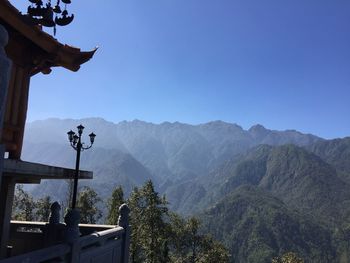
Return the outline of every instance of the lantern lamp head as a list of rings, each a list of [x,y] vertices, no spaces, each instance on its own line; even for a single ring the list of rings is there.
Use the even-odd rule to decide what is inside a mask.
[[[75,131],[74,133],[71,129],[68,133],[67,131],[69,141],[72,142],[73,140],[73,136],[75,135]]]
[[[78,131],[79,135],[81,135],[85,127],[84,126],[80,124],[81,125],[77,126]]]
[[[91,144],[93,144],[96,136],[94,133],[90,133],[92,134],[89,134]]]
[[[73,137],[73,145],[76,145],[78,141],[79,138],[80,137],[75,134]]]

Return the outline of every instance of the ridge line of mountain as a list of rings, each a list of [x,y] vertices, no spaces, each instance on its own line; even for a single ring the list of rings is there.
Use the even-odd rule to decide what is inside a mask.
[[[325,138],[319,136],[312,133],[306,133],[293,129],[285,129],[281,130],[275,129],[271,129],[267,128],[263,125],[258,123],[253,125],[246,129],[245,129],[240,125],[234,122],[229,122],[221,120],[215,120],[201,123],[193,124],[184,122],[176,121],[172,122],[166,121],[158,122],[160,123],[146,121],[137,119],[131,120],[124,120],[117,122],[110,121],[105,119],[101,117],[90,117],[74,119],[75,118],[65,118],[51,117],[51,118],[36,120],[27,122],[26,125],[31,125],[42,122],[51,121],[74,121],[78,123],[86,121],[99,121],[107,123],[111,125],[133,124],[137,123],[147,125],[155,126],[176,125],[181,125],[191,127],[202,127],[215,125],[219,125],[229,127],[234,127],[244,132],[252,133],[256,131],[275,132],[293,132],[297,133],[301,135],[313,136],[319,138],[317,139],[326,140]],[[326,139],[331,141],[333,139]],[[336,139],[342,139],[340,138],[333,138]]]

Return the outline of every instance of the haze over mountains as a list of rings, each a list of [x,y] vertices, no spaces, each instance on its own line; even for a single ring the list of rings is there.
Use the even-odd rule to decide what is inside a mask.
[[[350,257],[347,236],[350,220],[350,138],[326,140],[310,134],[303,134],[295,130],[275,131],[267,129],[261,125],[256,125],[247,130],[242,129],[239,125],[216,121],[198,125],[165,122],[161,124],[153,124],[137,120],[115,124],[98,118],[71,120],[50,119],[27,124],[22,159],[61,166],[74,167],[75,153],[68,143],[66,132],[82,123],[86,128],[86,137],[92,130],[97,134],[96,142],[92,149],[82,153],[81,168],[94,171],[94,180],[81,181],[81,185],[90,185],[104,198],[108,198],[115,185],[122,185],[127,193],[147,180],[152,179],[160,192],[165,194],[172,208],[186,215],[196,214],[201,216],[206,229],[225,243],[236,262],[271,262],[272,257],[287,251],[297,252],[308,262],[349,262]],[[32,194],[39,195],[49,194],[58,201],[64,196],[66,184],[62,182],[44,182],[40,185],[31,187]]]
[[[177,122],[173,123],[165,122],[158,125],[137,120],[129,122],[124,121],[116,124],[97,118],[80,120],[68,120],[50,119],[26,124],[24,158],[32,159],[26,148],[27,144],[39,144],[52,143],[59,145],[67,146],[66,131],[76,127],[81,121],[88,131],[93,130],[97,135],[95,148],[112,149],[124,153],[129,153],[150,170],[153,174],[163,178],[169,178],[174,181],[188,177],[199,176],[217,166],[233,155],[241,153],[258,144],[264,144],[277,145],[291,143],[298,145],[308,145],[320,140],[317,136],[303,134],[293,130],[285,131],[274,131],[266,129],[260,125],[253,126],[248,131],[244,130],[238,125],[217,121],[199,125],[190,125]]]
[[[66,132],[74,128],[81,122],[86,128],[85,135],[88,143],[87,134],[93,130],[97,135],[94,147],[90,150],[83,153],[81,167],[87,169],[93,170],[95,174],[94,184],[99,183],[104,184],[105,178],[109,178],[112,183],[125,185],[130,190],[133,185],[138,185],[149,178],[153,179],[164,192],[172,185],[204,176],[227,160],[238,154],[243,153],[256,145],[263,144],[278,145],[288,143],[293,143],[297,145],[309,145],[322,139],[315,136],[302,134],[296,131],[271,131],[260,125],[254,126],[247,131],[236,124],[232,124],[219,121],[198,125],[192,125],[166,122],[158,125],[137,120],[130,122],[111,123],[99,118],[91,118],[82,120],[68,120],[50,119],[27,124],[24,141],[24,146],[22,158],[26,160],[70,167],[74,167],[75,153],[70,147],[67,138]],[[138,167],[137,173],[133,173],[134,167]]]

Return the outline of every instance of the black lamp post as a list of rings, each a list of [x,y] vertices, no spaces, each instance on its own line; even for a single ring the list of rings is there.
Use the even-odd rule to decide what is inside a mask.
[[[66,134],[68,134],[68,138],[73,149],[75,149],[77,153],[76,158],[75,174],[74,179],[74,185],[72,201],[72,209],[74,209],[76,205],[77,190],[79,173],[80,159],[80,155],[81,151],[86,150],[92,147],[94,140],[96,136],[94,133],[89,134],[91,144],[87,147],[84,147],[84,143],[81,142],[81,138],[83,131],[84,127],[80,124],[77,128],[78,130],[78,134],[77,134],[71,130]]]

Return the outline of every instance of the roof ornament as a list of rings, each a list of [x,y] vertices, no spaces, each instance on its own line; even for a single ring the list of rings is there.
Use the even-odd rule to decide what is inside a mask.
[[[27,0],[31,3],[28,7],[27,12],[33,23],[47,27],[54,27],[54,35],[56,35],[56,25],[62,26],[66,26],[72,22],[74,18],[74,14],[69,15],[67,8],[67,4],[71,4],[71,0],[57,0],[55,5],[51,5],[51,0],[44,0],[46,4],[41,0]],[[61,1],[64,5],[64,8],[62,12],[61,5]]]

